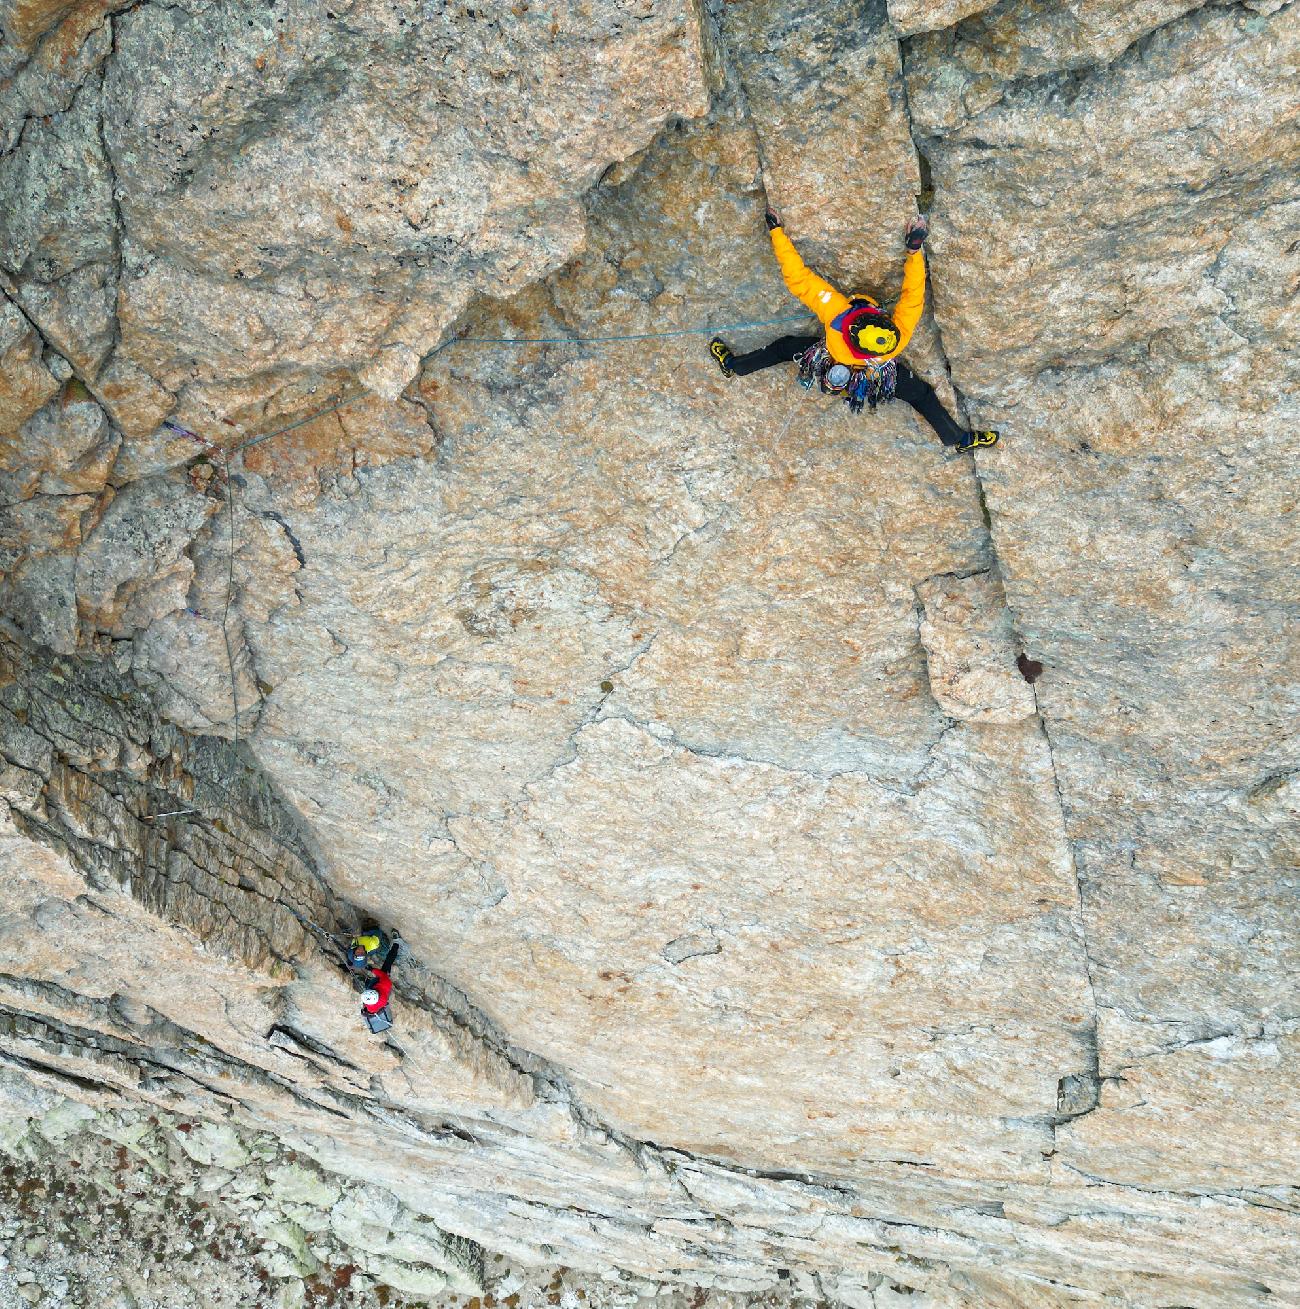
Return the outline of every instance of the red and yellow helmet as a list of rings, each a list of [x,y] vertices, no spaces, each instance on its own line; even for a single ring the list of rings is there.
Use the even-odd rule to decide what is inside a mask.
[[[888,355],[897,349],[901,338],[898,328],[878,305],[858,301],[845,313],[841,326],[841,332],[851,352],[855,357],[865,359],[877,358]]]

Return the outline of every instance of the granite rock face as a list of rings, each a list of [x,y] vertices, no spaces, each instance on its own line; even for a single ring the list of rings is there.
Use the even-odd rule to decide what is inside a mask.
[[[15,297],[104,402],[125,436],[144,442],[175,406],[204,421],[253,414],[286,387],[305,389],[350,368],[385,395],[396,396],[475,292],[517,290],[571,257],[581,246],[580,196],[607,166],[644,145],[669,114],[699,114],[706,106],[699,17],[691,5],[614,0],[594,7],[501,6],[494,14],[459,5],[270,3],[133,7],[85,30],[84,9],[10,14],[16,47],[31,50],[20,76],[56,41],[93,66],[60,114],[37,121],[32,103],[13,106],[29,116],[0,169],[0,187],[12,208],[0,260]],[[42,105],[54,92],[34,86],[28,99]]]
[[[0,1142],[34,1178],[122,1143],[149,1156],[185,1199],[248,1173],[229,1220],[276,1257],[264,1269],[286,1307],[339,1267],[417,1298],[483,1288],[483,1253],[654,1283],[868,1306],[1275,1305],[1296,1299],[1297,845],[1296,192],[1299,27],[1293,3],[868,3],[846,18],[813,3],[298,4],[2,5],[0,197],[0,556],[3,849]],[[862,414],[793,386],[790,368],[726,380],[703,348],[715,328],[740,350],[813,325],[782,287],[761,221],[766,201],[826,277],[893,300],[910,212],[930,210],[931,305],[907,356],[965,423],[1002,430],[998,447],[954,458],[904,404]],[[408,943],[387,1039],[365,1033],[333,939],[370,920],[399,928]]]
[[[999,580],[987,573],[930,578],[916,589],[923,613],[919,636],[925,649],[931,690],[939,706],[953,718],[986,723],[1013,723],[1034,717],[1038,711],[1031,687],[1034,677],[1023,654],[1017,652],[1017,639]]]
[[[1223,1176],[1218,1159],[1192,1163],[1188,1147],[1169,1140],[1141,1087],[1159,1086],[1191,1129],[1211,1095],[1221,1129],[1241,1159],[1257,1150],[1249,1098],[1227,1094],[1212,1055],[1192,1073],[1179,1049],[1224,1038],[1254,1041],[1295,1008],[1295,824],[1282,810],[1257,801],[1295,774],[1296,607],[1293,568],[1277,553],[1294,545],[1294,475],[1280,467],[1297,431],[1297,361],[1281,342],[1295,330],[1295,194],[1277,167],[1294,156],[1300,33],[1289,7],[1267,17],[1238,7],[1209,7],[1185,23],[1164,26],[1112,65],[1074,80],[1069,94],[1018,92],[930,146],[942,247],[982,251],[980,271],[936,287],[955,376],[975,413],[1021,414],[1026,438],[984,459],[981,469],[1009,601],[1028,645],[1050,670],[1038,696],[1054,742],[1066,818],[1075,842],[1101,1022],[1101,1066],[1143,1070],[1110,1092],[1127,1131],[1086,1120],[1071,1128],[1067,1166],[1080,1167],[1091,1139],[1113,1164],[1116,1132],[1129,1161],[1108,1175],[1164,1186],[1176,1176]],[[985,236],[1011,173],[1035,178],[1052,205],[1023,201],[1035,218],[990,254]],[[982,303],[999,305],[1003,354],[995,360]],[[1065,185],[1085,149],[1094,160],[1085,194]],[[1225,78],[1236,87],[1229,106],[1211,89]],[[1051,314],[1040,313],[1042,283],[1055,287]],[[1277,1047],[1278,1073],[1295,1054],[1285,1041]]]

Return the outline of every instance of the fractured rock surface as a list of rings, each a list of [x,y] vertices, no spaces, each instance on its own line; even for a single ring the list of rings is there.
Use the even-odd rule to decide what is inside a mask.
[[[1298,34],[1294,3],[871,1],[853,19],[797,2],[468,6],[361,4],[2,5],[0,507],[5,905],[0,1000],[5,1150],[34,1179],[129,1132],[181,1193],[250,1170],[239,1221],[279,1253],[266,1271],[285,1305],[333,1267],[427,1299],[448,1286],[450,1249],[751,1296],[785,1293],[854,1305],[1267,1305],[1296,1300],[1297,919],[1295,202]],[[912,206],[930,206],[932,303],[907,357],[965,422],[1001,429],[1000,446],[954,459],[901,403],[861,415],[793,387],[790,367],[727,381],[703,347],[714,328],[740,350],[812,324],[782,287],[761,222],[767,200],[823,275],[891,301]],[[408,940],[389,1037],[368,1038],[330,938],[375,918]]]
[[[1035,698],[1021,669],[1023,655],[1017,653],[1015,633],[1000,582],[987,572],[966,576],[942,576],[928,579],[916,588],[922,611],[920,637],[926,656],[931,692],[941,709],[955,719],[986,723],[1015,723],[1037,715]]]

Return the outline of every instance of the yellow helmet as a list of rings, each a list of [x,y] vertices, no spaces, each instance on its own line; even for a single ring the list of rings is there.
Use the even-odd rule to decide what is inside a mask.
[[[875,305],[863,305],[854,309],[847,314],[841,329],[844,337],[850,348],[856,355],[864,358],[888,355],[897,349],[901,337],[896,325]]]

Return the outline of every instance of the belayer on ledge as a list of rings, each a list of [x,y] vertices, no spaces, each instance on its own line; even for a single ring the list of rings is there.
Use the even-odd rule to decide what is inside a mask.
[[[798,363],[800,384],[810,388],[816,382],[824,393],[843,394],[853,413],[896,397],[911,405],[933,428],[944,445],[962,452],[997,443],[997,431],[964,431],[946,411],[931,386],[897,358],[908,343],[924,308],[926,272],[922,247],[929,230],[925,218],[913,219],[905,235],[908,250],[901,294],[890,315],[866,295],[846,296],[807,267],[783,230],[778,215],[769,207],[765,215],[772,242],[787,288],[820,319],[825,334],[782,337],[763,348],[744,354],[735,355],[720,337],[712,338],[709,349],[725,376],[745,375],[792,360]]]
[[[351,940],[345,953],[348,966],[354,976],[354,984],[362,988],[361,1001],[362,1016],[372,1033],[381,1033],[392,1026],[388,1005],[393,987],[390,973],[400,956],[403,944],[400,934],[394,929],[390,938],[379,929],[374,927],[365,929]]]

